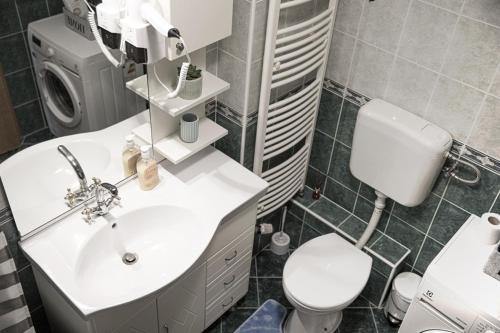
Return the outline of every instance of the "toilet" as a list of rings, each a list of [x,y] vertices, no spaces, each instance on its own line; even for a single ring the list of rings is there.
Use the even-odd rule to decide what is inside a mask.
[[[334,233],[324,235],[308,241],[295,250],[285,264],[283,275],[283,287],[285,295],[295,309],[288,317],[284,325],[284,333],[331,333],[337,329],[342,319],[342,310],[349,306],[361,293],[369,280],[373,259],[362,250],[375,230],[383,211],[387,196],[402,205],[412,207],[421,204],[429,194],[442,168],[452,143],[450,134],[429,122],[411,113],[380,99],[374,99],[360,108],[357,118],[353,140],[350,163],[350,169],[353,176],[375,189],[376,197],[374,211],[365,231],[355,245]]]
[[[285,325],[285,332],[303,333],[322,332],[332,332],[338,328],[342,318],[342,310],[352,303],[359,295],[367,283],[372,264],[372,258],[335,233],[331,233],[312,239],[304,244],[291,255],[285,265],[283,275],[283,286],[286,297],[295,309],[288,319]]]

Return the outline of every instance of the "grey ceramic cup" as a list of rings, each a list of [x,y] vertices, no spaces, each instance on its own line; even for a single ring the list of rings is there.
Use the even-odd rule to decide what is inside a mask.
[[[199,133],[199,121],[198,116],[192,113],[186,113],[181,116],[180,129],[180,136],[181,140],[187,143],[192,143],[197,141]]]

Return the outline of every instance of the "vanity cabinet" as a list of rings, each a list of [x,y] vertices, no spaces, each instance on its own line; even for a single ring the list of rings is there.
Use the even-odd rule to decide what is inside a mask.
[[[191,269],[176,281],[152,294],[129,303],[94,313],[87,318],[83,318],[74,307],[40,270],[34,269],[35,276],[49,321],[54,333],[200,333],[209,326],[246,294],[248,290],[257,207],[256,202],[240,208],[222,221],[208,247]],[[169,263],[158,263],[167,269]]]

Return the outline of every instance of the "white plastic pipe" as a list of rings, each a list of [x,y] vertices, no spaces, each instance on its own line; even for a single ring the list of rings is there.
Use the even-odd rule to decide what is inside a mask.
[[[374,232],[381,218],[384,208],[385,208],[387,196],[378,191],[374,191],[378,198],[375,201],[375,207],[367,227],[362,235],[356,244],[356,248],[362,249],[366,244],[369,240]]]

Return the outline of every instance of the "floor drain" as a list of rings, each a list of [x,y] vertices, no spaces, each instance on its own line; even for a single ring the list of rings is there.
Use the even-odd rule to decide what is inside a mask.
[[[133,253],[125,253],[122,258],[123,263],[124,263],[127,265],[131,265],[135,264],[138,260],[138,258],[137,254]]]

